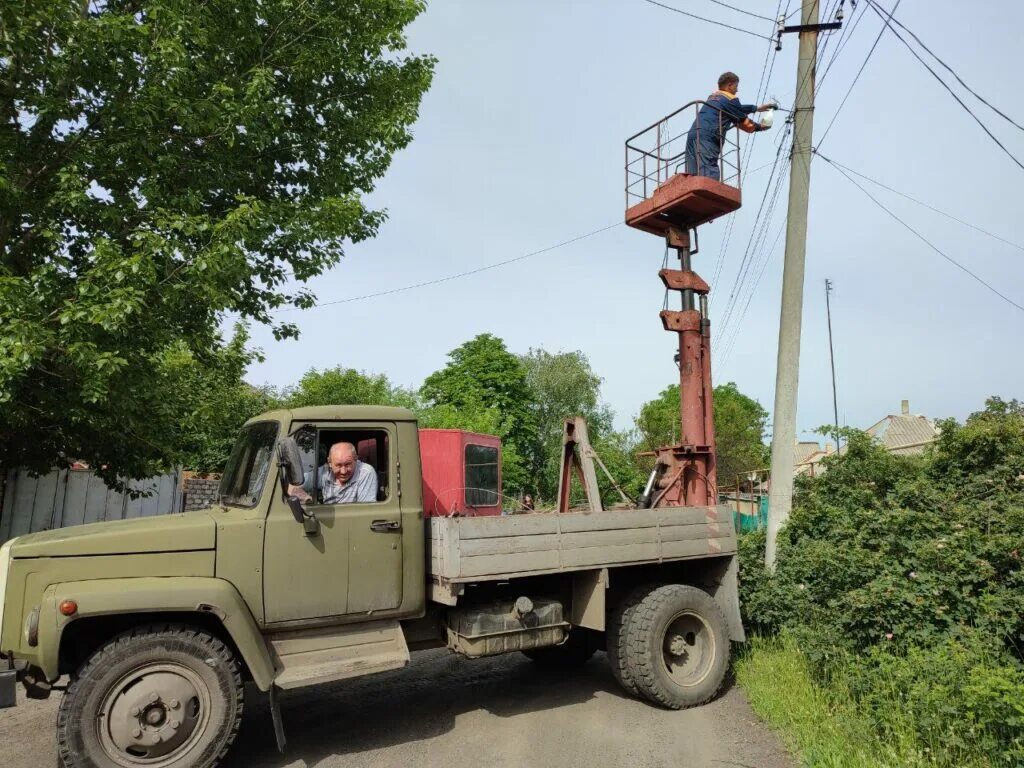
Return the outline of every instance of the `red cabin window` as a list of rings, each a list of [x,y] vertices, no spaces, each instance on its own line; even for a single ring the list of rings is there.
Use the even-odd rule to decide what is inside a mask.
[[[496,447],[471,444],[465,446],[465,503],[467,507],[490,507],[499,504],[499,492],[498,451]]]

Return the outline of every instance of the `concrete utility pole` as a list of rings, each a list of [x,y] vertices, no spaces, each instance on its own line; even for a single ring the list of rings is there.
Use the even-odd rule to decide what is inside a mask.
[[[767,531],[766,566],[772,571],[776,559],[778,531],[789,517],[792,505],[797,399],[810,173],[819,11],[819,0],[803,0],[799,36],[799,51],[788,211],[781,307],[771,453],[771,474]]]

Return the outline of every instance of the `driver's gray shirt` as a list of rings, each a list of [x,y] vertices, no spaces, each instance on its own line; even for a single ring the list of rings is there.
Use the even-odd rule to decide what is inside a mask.
[[[359,502],[377,502],[378,482],[377,473],[371,465],[358,460],[352,477],[345,485],[337,482],[328,464],[321,465],[316,472],[317,486],[321,490],[322,504],[337,504]],[[312,472],[307,472],[303,487],[310,495],[315,497]]]

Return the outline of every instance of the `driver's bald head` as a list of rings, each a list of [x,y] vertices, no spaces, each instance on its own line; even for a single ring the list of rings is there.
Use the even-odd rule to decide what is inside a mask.
[[[355,446],[349,442],[339,442],[332,445],[329,452],[329,458],[333,461],[339,461],[347,459],[356,459],[357,453]]]

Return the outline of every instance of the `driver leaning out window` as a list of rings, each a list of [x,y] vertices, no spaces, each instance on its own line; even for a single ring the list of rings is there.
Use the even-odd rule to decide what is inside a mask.
[[[337,504],[358,502],[377,502],[378,482],[377,473],[372,466],[359,460],[355,446],[348,442],[333,443],[329,451],[327,461],[314,472],[306,472],[303,486],[290,486],[289,493],[300,496],[312,497],[314,493],[314,484],[320,491],[323,504]]]

